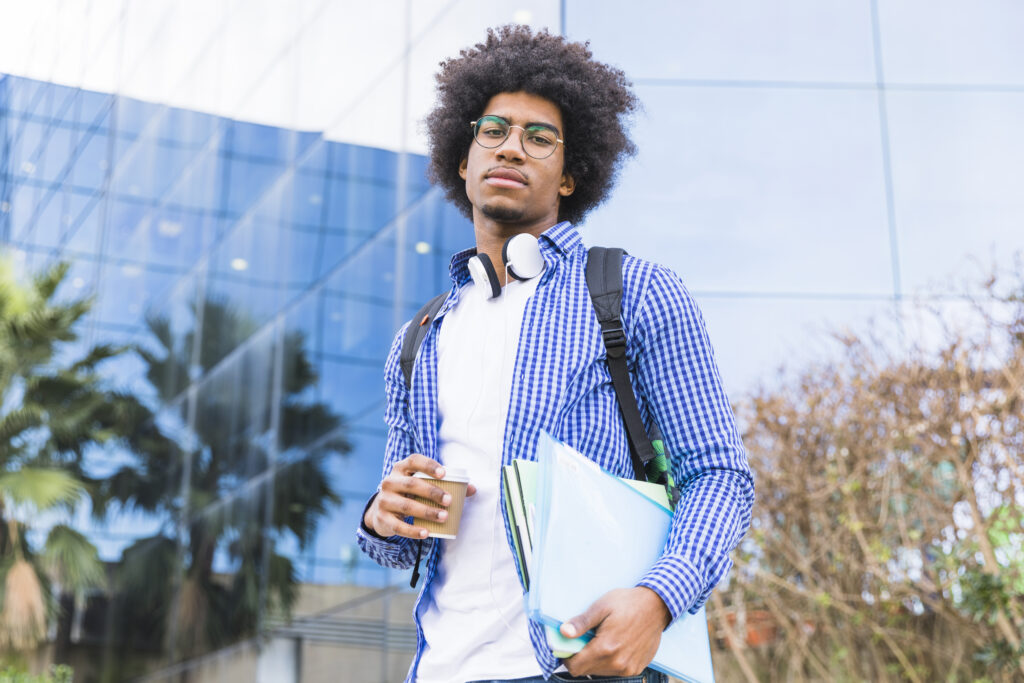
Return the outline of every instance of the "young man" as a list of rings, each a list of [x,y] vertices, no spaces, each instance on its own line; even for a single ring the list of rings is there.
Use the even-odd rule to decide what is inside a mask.
[[[728,556],[747,528],[753,496],[752,479],[699,311],[677,276],[663,267],[627,256],[623,259],[622,313],[631,378],[645,423],[660,426],[681,493],[666,551],[638,586],[613,590],[561,628],[568,638],[595,628],[596,636],[582,651],[561,663],[551,655],[542,627],[527,620],[500,494],[500,467],[515,458],[532,459],[540,429],[546,430],[619,476],[633,476],[629,447],[611,383],[599,327],[585,283],[586,250],[573,224],[606,198],[624,158],[634,152],[624,121],[639,105],[623,72],[593,60],[587,46],[518,25],[489,31],[486,41],[443,63],[438,79],[440,102],[428,118],[432,178],[473,221],[476,247],[452,257],[452,290],[425,332],[408,390],[398,363],[407,325],[397,334],[385,367],[388,435],[381,487],[367,505],[358,535],[361,548],[383,566],[409,568],[422,551],[425,581],[415,608],[419,647],[406,681],[537,681],[593,675],[618,676],[615,681],[662,681],[663,675],[648,669],[666,625],[700,606],[731,565]],[[446,493],[413,474],[443,477],[446,466],[469,470],[471,486],[456,540],[427,539],[427,530],[411,524],[411,517],[444,519],[446,515],[408,498],[415,495],[449,504]],[[543,262],[541,274],[521,280],[508,277],[502,253],[506,240],[521,233],[534,236]],[[495,266],[491,282],[470,276],[470,259],[483,253]]]

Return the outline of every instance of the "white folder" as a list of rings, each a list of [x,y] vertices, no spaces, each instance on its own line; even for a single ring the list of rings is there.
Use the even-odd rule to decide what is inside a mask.
[[[610,589],[633,587],[646,574],[662,554],[669,532],[671,513],[563,443],[542,432],[538,442],[537,454],[540,467],[536,516],[537,531],[529,572],[531,580],[526,606],[530,617],[557,629],[560,624],[580,614]],[[706,616],[703,607],[695,614],[686,614],[675,621],[663,633],[652,667],[689,683],[714,683]]]

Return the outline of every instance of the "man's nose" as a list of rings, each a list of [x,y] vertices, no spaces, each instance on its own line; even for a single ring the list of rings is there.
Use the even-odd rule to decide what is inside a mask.
[[[522,132],[513,127],[504,141],[495,149],[495,153],[501,158],[520,161],[524,159],[525,155],[522,139]]]

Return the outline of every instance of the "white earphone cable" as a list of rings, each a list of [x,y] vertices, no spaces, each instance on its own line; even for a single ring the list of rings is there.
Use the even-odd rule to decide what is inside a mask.
[[[492,603],[505,626],[511,632],[525,644],[531,645],[530,641],[508,621],[494,593],[493,577],[494,567],[494,557],[497,517],[500,509],[503,485],[502,469],[499,470],[499,488],[496,502],[493,508],[491,528],[492,530],[490,548],[488,555],[489,568],[488,573],[488,586]],[[503,460],[504,446],[504,430],[510,405],[502,409],[505,398],[503,391],[499,390],[496,394],[499,402],[497,443],[500,468]],[[499,382],[504,378],[508,350],[507,346],[509,329],[508,311],[509,305],[507,301],[501,301],[503,326],[502,335],[503,341],[502,346],[501,365],[499,373]],[[503,299],[508,299],[509,267],[506,262],[505,267],[505,290],[501,295]],[[505,388],[499,384],[499,389]],[[509,392],[509,403],[511,396]]]

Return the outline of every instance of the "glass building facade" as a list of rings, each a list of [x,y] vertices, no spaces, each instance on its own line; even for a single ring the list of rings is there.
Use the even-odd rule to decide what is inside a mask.
[[[617,245],[675,268],[701,303],[733,401],[782,362],[801,364],[828,353],[824,330],[900,308],[927,285],[965,274],[971,258],[1009,265],[1005,256],[1024,247],[1024,46],[1024,10],[1016,3],[862,2],[634,2],[534,1],[498,8],[457,0],[349,2],[162,2],[100,2],[74,7],[40,4],[0,26],[0,239],[5,253],[27,274],[60,259],[73,264],[60,296],[96,296],[79,344],[131,343],[142,349],[105,366],[113,381],[145,398],[176,446],[155,456],[111,448],[88,454],[89,473],[98,478],[133,471],[139,491],[99,520],[80,509],[73,520],[110,564],[111,585],[78,608],[70,660],[87,680],[401,680],[415,647],[407,573],[382,570],[356,551],[353,534],[366,499],[378,483],[384,442],[382,364],[395,330],[428,298],[447,287],[448,256],[472,243],[471,225],[426,181],[422,118],[430,107],[437,62],[483,37],[486,27],[516,20],[590,42],[596,57],[625,69],[645,106],[634,127],[640,154],[626,166],[613,198],[591,216],[582,233],[590,244]],[[290,620],[281,617],[282,585],[295,588]]]

